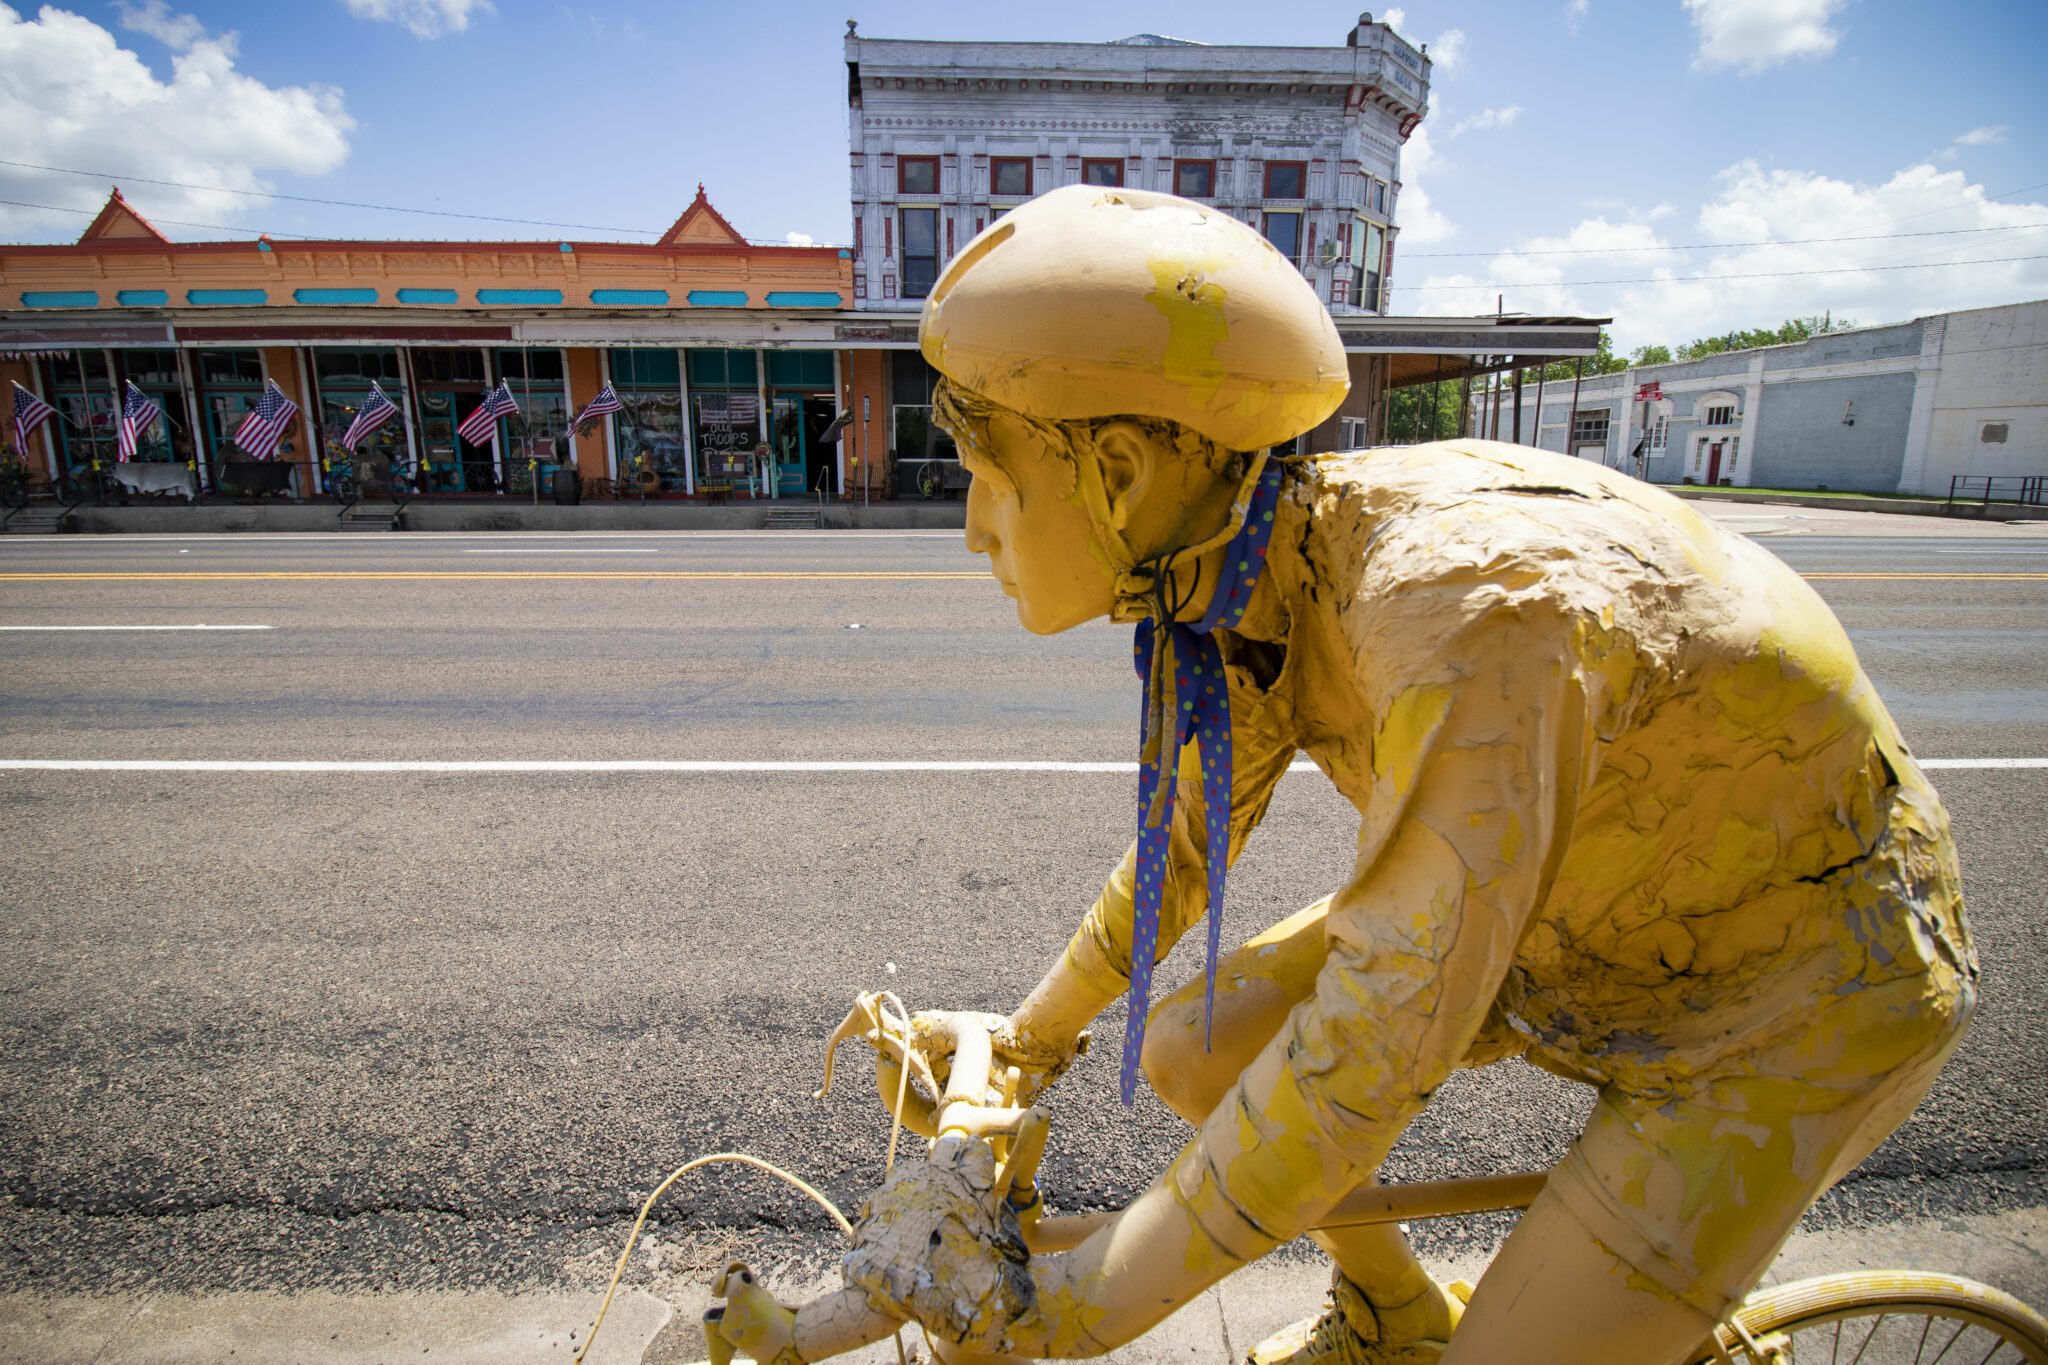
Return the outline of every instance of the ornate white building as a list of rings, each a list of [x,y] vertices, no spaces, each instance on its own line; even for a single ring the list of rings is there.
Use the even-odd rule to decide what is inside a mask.
[[[1335,315],[1383,313],[1394,253],[1401,145],[1426,113],[1430,58],[1366,13],[1338,46],[1324,47],[1212,46],[1148,34],[1100,44],[912,41],[861,37],[850,20],[845,44],[849,106],[855,307],[888,310],[912,306],[927,293],[947,260],[990,221],[1033,195],[1084,181],[1165,191],[1212,203],[1258,229],[1297,264]]]

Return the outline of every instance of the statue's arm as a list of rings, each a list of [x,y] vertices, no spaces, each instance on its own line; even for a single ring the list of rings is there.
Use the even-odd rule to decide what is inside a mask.
[[[1132,956],[1136,847],[1132,842],[1064,950],[1009,1020],[1009,1032],[1016,1051],[1024,1055],[1065,1056],[1084,1027],[1128,989]],[[1293,730],[1277,700],[1251,688],[1234,667],[1231,676],[1233,775],[1229,857],[1233,865],[1268,806],[1274,789],[1298,751]],[[1181,935],[1202,917],[1206,901],[1206,822],[1197,752],[1191,747],[1182,754],[1156,957],[1164,958]]]
[[[1437,600],[1450,615],[1430,621],[1426,594],[1401,612],[1411,630],[1378,639],[1379,658],[1361,661],[1376,714],[1359,718],[1372,735],[1373,771],[1356,876],[1330,903],[1328,956],[1316,990],[1226,1093],[1174,1164],[1121,1215],[1073,1252],[1033,1262],[1039,1305],[1016,1324],[1010,1349],[1025,1355],[1091,1355],[1133,1339],[1233,1269],[1312,1228],[1335,1203],[1378,1168],[1401,1131],[1462,1058],[1485,1019],[1529,918],[1555,874],[1594,750],[1583,663],[1571,625],[1540,606],[1483,607],[1455,594]]]

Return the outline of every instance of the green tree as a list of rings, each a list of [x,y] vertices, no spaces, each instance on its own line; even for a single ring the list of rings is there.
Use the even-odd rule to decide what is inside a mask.
[[[1658,344],[1649,344],[1637,348],[1632,354],[1631,359],[1634,365],[1641,366],[1667,364],[1672,363],[1674,357],[1670,347]]]
[[[1711,355],[1804,341],[1816,336],[1857,326],[1851,319],[1834,320],[1830,311],[1823,314],[1788,319],[1775,328],[1737,329],[1721,336],[1700,338],[1676,348],[1676,359],[1691,360]]]
[[[1628,369],[1630,361],[1614,355],[1611,336],[1604,328],[1599,334],[1594,354],[1586,357],[1561,360],[1539,368],[1533,368],[1525,374],[1525,383],[1533,383],[1540,377],[1547,382],[1570,381],[1577,372],[1588,378]]]
[[[1424,383],[1390,391],[1387,398],[1386,441],[1391,444],[1405,444],[1455,437],[1459,430],[1459,402],[1462,384],[1449,380],[1440,384]]]

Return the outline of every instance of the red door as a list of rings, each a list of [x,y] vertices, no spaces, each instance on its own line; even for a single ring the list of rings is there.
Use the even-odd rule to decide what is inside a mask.
[[[1707,485],[1712,486],[1718,485],[1719,467],[1725,442],[1719,441],[1710,443],[1708,455]]]

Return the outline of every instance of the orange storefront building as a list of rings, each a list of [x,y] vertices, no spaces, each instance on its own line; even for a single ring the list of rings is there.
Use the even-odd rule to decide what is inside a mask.
[[[405,467],[424,493],[457,496],[524,496],[566,463],[601,490],[679,497],[887,496],[890,466],[885,351],[915,343],[889,324],[852,316],[852,259],[842,247],[750,244],[715,210],[700,185],[696,198],[658,242],[168,241],[116,192],[75,244],[0,246],[0,390],[12,379],[60,411],[21,451],[32,477],[56,482],[114,462],[120,396],[131,382],[164,408],[139,451],[165,491],[237,492],[266,481],[302,498],[326,491],[339,439],[374,383],[402,412],[365,443],[350,469]],[[279,457],[292,472],[257,470],[231,437],[270,380],[300,407]],[[497,424],[497,439],[472,446],[456,428],[503,381],[521,410]],[[573,433],[568,422],[610,382],[625,410]]]

